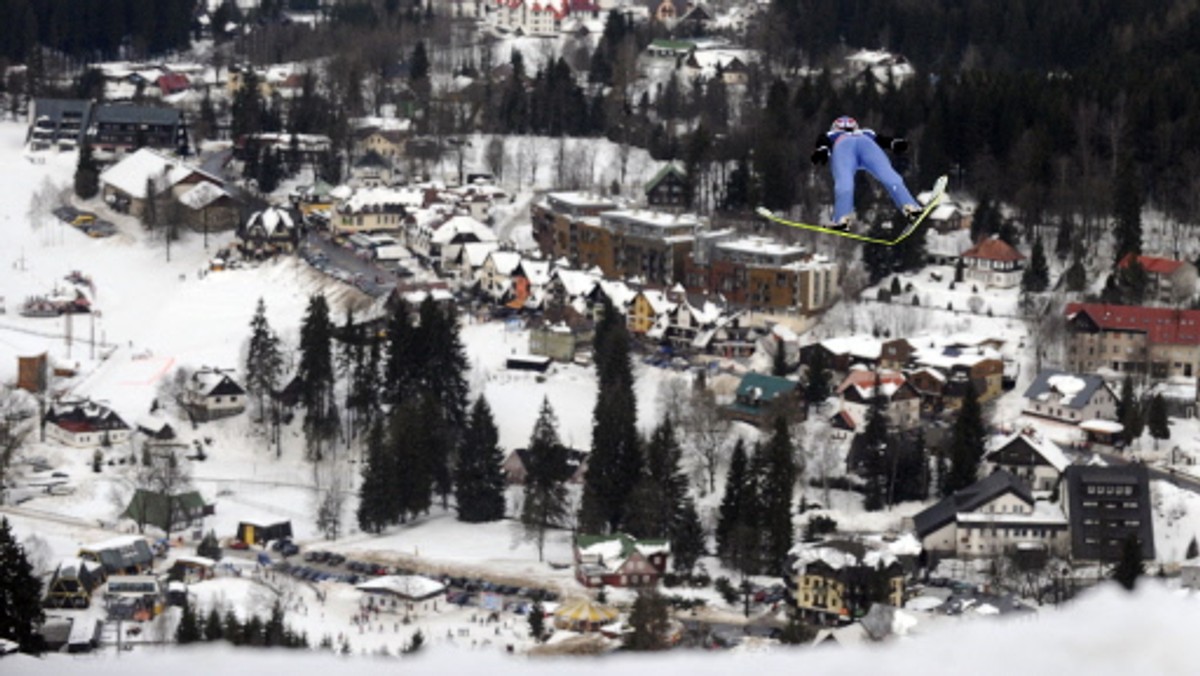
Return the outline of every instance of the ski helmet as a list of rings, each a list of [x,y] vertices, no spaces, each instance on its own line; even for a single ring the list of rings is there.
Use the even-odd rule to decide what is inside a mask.
[[[848,132],[857,131],[859,127],[855,118],[848,116],[842,116],[835,119],[831,127],[831,131],[844,131]]]

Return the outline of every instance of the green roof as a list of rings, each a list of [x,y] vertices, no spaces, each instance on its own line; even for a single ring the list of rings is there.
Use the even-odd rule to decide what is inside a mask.
[[[654,39],[650,46],[650,48],[680,50],[685,51],[690,50],[695,47],[695,42],[687,40]]]
[[[586,549],[595,545],[608,542],[617,541],[621,543],[621,556],[627,559],[635,550],[635,545],[652,546],[662,546],[669,545],[669,539],[636,539],[626,533],[615,533],[610,535],[591,535],[581,534],[576,536],[575,542],[577,549]]]
[[[686,171],[678,167],[673,163],[666,163],[645,185],[643,190],[648,191],[652,189],[668,175],[672,173],[678,174],[682,178],[686,177]]]
[[[138,489],[122,515],[140,523],[144,523],[158,527],[165,531],[170,529],[167,523],[169,508],[168,498],[164,494]],[[204,510],[206,503],[197,491],[175,494],[171,499],[174,500],[174,520],[178,523],[190,520],[192,515],[197,515]]]
[[[780,395],[789,393],[795,390],[798,386],[797,382],[784,378],[762,374],[755,372],[749,372],[744,375],[738,387],[737,392],[738,397],[745,396],[765,402],[770,402]],[[757,388],[758,396],[752,398],[751,393]]]

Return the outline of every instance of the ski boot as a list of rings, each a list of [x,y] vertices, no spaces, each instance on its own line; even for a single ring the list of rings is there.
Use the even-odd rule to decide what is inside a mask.
[[[907,225],[910,227],[914,226],[917,221],[925,210],[920,205],[912,204],[903,206],[903,212]]]
[[[849,232],[853,223],[854,218],[852,214],[847,214],[828,226],[827,229],[842,232]]]

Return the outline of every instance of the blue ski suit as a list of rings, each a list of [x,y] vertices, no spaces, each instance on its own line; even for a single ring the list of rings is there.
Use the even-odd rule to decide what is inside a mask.
[[[886,145],[899,152],[907,146],[903,140],[880,136],[870,129],[859,129],[855,131],[835,130],[819,135],[813,159],[816,164],[828,158],[834,180],[835,201],[832,221],[837,224],[841,219],[854,211],[854,180],[857,170],[864,169],[885,187],[897,208],[902,210],[907,206],[919,206],[892,165],[881,145]]]

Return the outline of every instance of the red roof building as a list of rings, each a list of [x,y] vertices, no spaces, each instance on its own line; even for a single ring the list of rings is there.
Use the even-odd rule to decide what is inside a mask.
[[[1180,305],[1185,304],[1195,291],[1197,280],[1197,271],[1194,265],[1188,262],[1158,257],[1139,255],[1136,260],[1146,272],[1148,280],[1147,297],[1161,302]],[[1119,267],[1126,270],[1136,258],[1131,252],[1120,261]]]
[[[1200,310],[1186,310],[1088,303],[1070,303],[1066,308],[1067,323],[1072,335],[1068,348],[1068,366],[1073,370],[1083,373],[1104,369],[1119,372],[1149,373],[1154,379],[1178,376],[1190,378],[1200,373]]]
[[[1023,268],[1021,263],[1026,257],[1008,243],[995,236],[983,240],[960,256],[966,264],[966,272],[965,276],[968,281],[979,282],[987,286],[999,288],[1012,288],[1019,284]]]
[[[1183,265],[1183,262],[1165,258],[1140,255],[1136,255],[1137,261],[1147,273],[1157,275],[1171,275]],[[1119,266],[1122,270],[1129,267],[1135,257],[1135,254],[1131,252],[1120,261]]]

